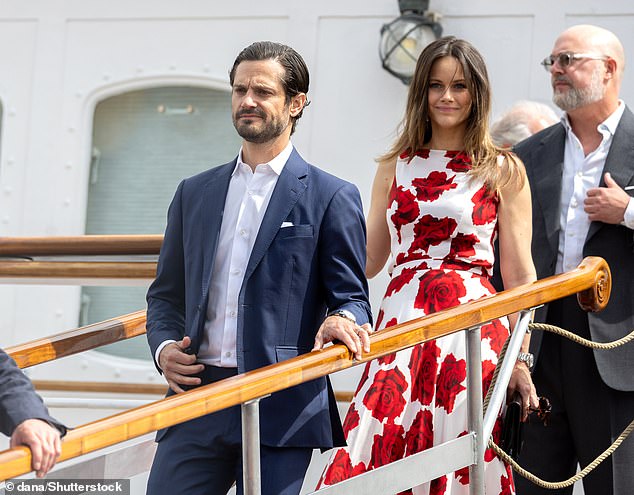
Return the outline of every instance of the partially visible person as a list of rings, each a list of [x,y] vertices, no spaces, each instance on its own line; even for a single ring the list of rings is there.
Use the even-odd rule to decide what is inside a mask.
[[[367,276],[375,276],[389,260],[390,280],[375,325],[379,330],[493,294],[490,278],[494,260],[493,241],[499,233],[501,266],[505,284],[510,288],[536,280],[530,253],[531,227],[529,190],[522,163],[511,153],[492,145],[488,129],[491,97],[486,67],[482,56],[469,42],[447,36],[430,44],[420,55],[409,91],[402,133],[386,156],[381,158],[374,182],[368,224],[368,247]],[[344,422],[348,447],[335,450],[319,484],[329,485],[459,437],[467,431],[466,356],[464,332],[460,332],[368,362]],[[486,394],[502,346],[509,333],[506,317],[482,326],[482,356],[483,388]],[[404,492],[419,494],[467,494],[469,490],[469,469],[465,468]],[[489,449],[484,459],[487,494],[514,493],[511,470]],[[537,399],[525,361],[516,362],[507,393],[520,393],[526,418],[529,406],[537,407]],[[530,335],[522,342],[522,351],[528,352]],[[500,419],[493,436],[499,441]]]
[[[169,395],[280,362],[320,348],[335,339],[346,344],[357,358],[369,350],[369,325],[371,314],[364,270],[366,255],[365,221],[358,188],[304,161],[289,139],[308,102],[309,74],[303,58],[289,46],[271,42],[256,42],[241,51],[230,71],[233,124],[243,143],[234,160],[182,181],[168,211],[168,221],[154,281],[148,291],[147,337],[157,365],[169,383]],[[260,401],[261,447],[261,489],[263,495],[296,495],[300,489],[314,449],[343,445],[343,435],[332,388],[326,376],[276,393]],[[148,495],[196,494],[225,494],[236,481],[238,494],[243,493],[241,427],[240,408],[236,406],[173,426],[157,434],[159,444],[148,481]]]
[[[558,122],[559,118],[551,107],[545,104],[539,102],[526,100],[520,100],[514,104],[505,112],[492,123],[491,128],[491,137],[495,145],[504,148],[510,148],[520,142],[543,129],[552,125]]]
[[[536,320],[556,325],[598,342],[613,341],[634,330],[634,198],[634,115],[619,96],[625,62],[623,45],[611,31],[591,25],[579,25],[568,28],[558,36],[551,52],[542,63],[550,74],[554,103],[565,112],[563,121],[518,144],[515,150],[525,163],[533,197],[533,255],[539,279],[573,269],[587,256],[601,256],[609,263],[612,276],[612,292],[606,309],[597,313],[584,313],[573,296],[555,301],[537,312]],[[610,351],[592,350],[550,333],[534,332],[531,347],[536,359],[533,377],[537,390],[552,401],[552,411],[548,427],[530,423],[524,430],[524,446],[519,459],[521,465],[544,479],[556,481],[573,476],[578,462],[583,468],[608,447],[634,417],[634,342]],[[634,436],[630,435],[617,450],[583,480],[585,495],[632,495],[634,491]],[[571,494],[572,488],[553,491],[540,488],[518,476],[516,484],[521,495]]]
[[[10,448],[22,445],[30,447],[32,458],[32,468],[40,478],[46,475],[54,466],[61,452],[61,436],[66,433],[66,428],[50,416],[47,409],[35,391],[31,382],[18,367],[13,359],[0,348],[0,431],[10,437]]]

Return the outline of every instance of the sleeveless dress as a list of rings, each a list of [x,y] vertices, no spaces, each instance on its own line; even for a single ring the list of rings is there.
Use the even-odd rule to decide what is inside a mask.
[[[419,150],[409,162],[405,153],[399,158],[388,205],[387,218],[391,239],[390,280],[375,324],[378,330],[496,293],[489,281],[494,260],[493,244],[497,233],[497,197],[488,195],[483,182],[470,176],[471,162],[467,155],[458,151]],[[332,484],[466,434],[467,430],[466,357],[464,332],[460,332],[368,362],[343,424],[348,446],[334,450],[317,487]],[[482,327],[482,356],[483,388],[486,395],[501,348],[509,334],[507,319],[494,321]],[[490,448],[485,454],[486,494],[513,495],[515,491],[510,468],[497,457]],[[467,467],[402,493],[431,495],[450,494],[468,495],[469,472]],[[502,421],[498,417],[493,437],[499,441]]]

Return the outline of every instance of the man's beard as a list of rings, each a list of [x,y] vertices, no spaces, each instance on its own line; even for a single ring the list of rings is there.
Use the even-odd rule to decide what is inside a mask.
[[[592,73],[590,84],[585,88],[581,89],[573,87],[569,79],[564,75],[556,76],[552,82],[561,81],[570,84],[568,91],[564,92],[553,92],[553,102],[560,108],[565,111],[571,111],[598,101],[604,97],[605,91],[601,78],[601,72],[599,68]]]
[[[239,111],[233,116],[233,123],[236,130],[241,137],[246,141],[258,144],[264,143],[274,139],[281,135],[287,128],[288,122],[284,123],[279,119],[274,118],[269,121],[263,111],[258,108]],[[240,123],[239,119],[242,114],[256,114],[262,119],[262,127],[257,127],[251,124],[245,123]]]

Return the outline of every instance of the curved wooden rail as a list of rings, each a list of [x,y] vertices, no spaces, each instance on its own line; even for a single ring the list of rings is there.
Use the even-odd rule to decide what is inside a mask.
[[[66,280],[73,279],[77,285],[88,285],[87,280],[98,279],[125,280],[152,280],[156,275],[157,262],[105,262],[77,261],[71,262],[61,261],[0,260],[0,278],[15,280],[27,279],[32,280],[49,279]]]
[[[354,361],[348,349],[342,345],[336,345],[205,386],[81,426],[69,432],[63,442],[60,460],[70,459],[123,441],[291,387],[434,338],[438,338],[523,309],[531,308],[574,293],[583,292],[582,300],[590,301],[591,309],[596,310],[606,306],[611,286],[609,268],[602,258],[586,258],[575,270],[506,291],[494,296],[481,299],[389,328],[372,336],[371,351],[360,361]],[[31,458],[29,448],[19,447],[0,453],[0,481],[30,472]],[[601,300],[592,300],[592,294],[601,295]]]
[[[122,340],[145,334],[146,312],[143,310],[55,335],[7,348],[5,350],[16,362],[20,368],[25,368],[63,357],[72,355]]]
[[[125,255],[148,254],[158,254],[163,240],[163,235],[84,235],[82,236],[33,237],[0,237],[0,256],[42,256],[65,255]]]

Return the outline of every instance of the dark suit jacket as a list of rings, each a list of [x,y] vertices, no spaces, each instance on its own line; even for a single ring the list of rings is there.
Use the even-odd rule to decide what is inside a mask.
[[[532,192],[533,226],[532,252],[538,279],[555,274],[560,226],[559,222],[564,152],[566,133],[562,124],[558,123],[518,144],[515,151],[525,164]],[[588,314],[590,332],[593,340],[601,342],[616,340],[634,329],[634,231],[623,226],[592,222],[583,249],[583,256],[599,256],[604,258],[610,266],[613,284],[610,300],[606,309],[601,312]],[[603,175],[607,171],[622,188],[634,185],[634,114],[626,107],[613,139],[602,174],[600,185],[605,186]],[[617,390],[634,391],[634,342],[610,351],[595,350],[594,354],[600,375],[607,385]],[[531,347],[538,352],[541,341],[541,332],[534,332]],[[547,307],[538,313],[537,321],[545,321]]]
[[[365,225],[359,193],[356,187],[306,163],[294,149],[277,182],[254,245],[239,296],[237,334],[237,364],[240,373],[282,361],[310,351],[317,331],[327,312],[340,308],[352,311],[360,325],[371,320],[365,274]],[[192,338],[192,349],[196,354],[201,342],[211,276],[230,177],[237,162],[233,161],[185,180],[179,185],[169,210],[167,227],[158,265],[156,279],[148,291],[147,335],[153,355],[160,344],[167,339],[180,340],[185,334]],[[277,393],[261,402],[261,440],[265,445],[328,448],[344,441],[329,380],[323,378]],[[293,226],[280,228],[283,222],[290,222]]]
[[[62,434],[66,433],[66,428],[50,416],[40,397],[36,394],[30,381],[18,367],[12,358],[0,349],[0,431],[9,437],[18,425],[28,419],[41,419],[56,427]]]

